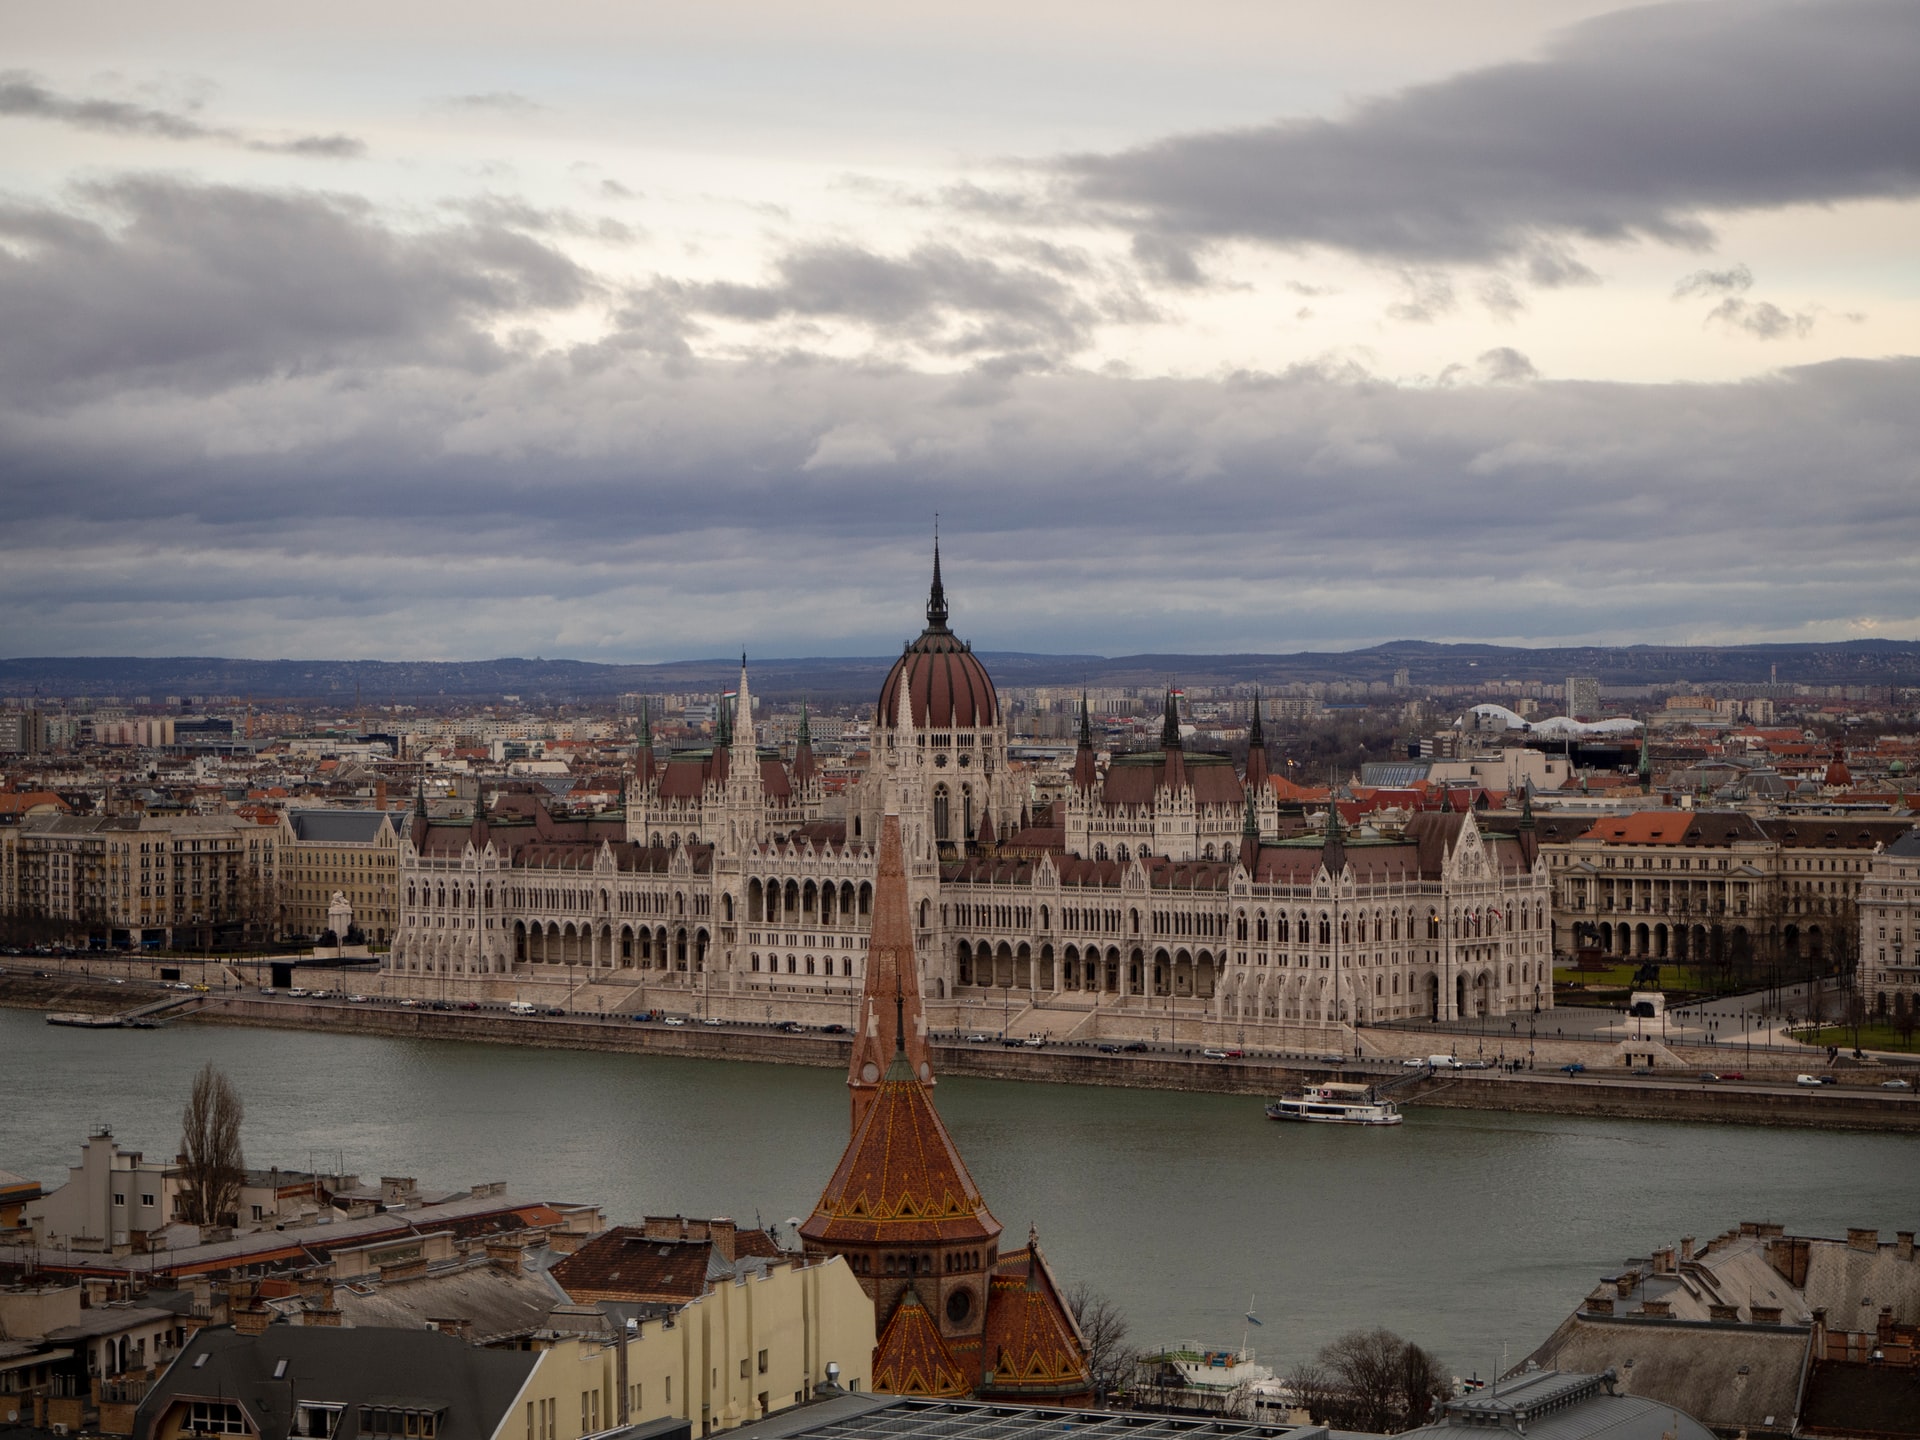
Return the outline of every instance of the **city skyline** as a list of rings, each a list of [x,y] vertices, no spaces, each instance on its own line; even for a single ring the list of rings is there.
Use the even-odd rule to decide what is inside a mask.
[[[1,80],[0,462],[11,519],[0,553],[4,654],[458,657],[517,654],[642,663],[726,653],[887,654],[911,631],[935,511],[942,516],[957,629],[987,650],[1121,653],[1350,650],[1397,638],[1547,645],[1920,639],[1915,484],[1920,23],[1900,4],[1377,4],[1316,16],[1229,2],[1183,17],[1146,6],[903,15],[853,0],[793,12],[754,2],[667,16],[564,4],[523,16],[349,6],[271,20],[214,0],[159,13],[132,6],[18,16]]]

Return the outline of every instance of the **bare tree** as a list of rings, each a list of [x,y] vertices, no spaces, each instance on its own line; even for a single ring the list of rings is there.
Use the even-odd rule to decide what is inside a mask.
[[[1110,1298],[1082,1281],[1069,1287],[1063,1297],[1080,1331],[1086,1347],[1090,1374],[1096,1394],[1103,1398],[1126,1389],[1135,1379],[1138,1359],[1128,1345],[1129,1326],[1126,1316]]]
[[[1400,1359],[1400,1398],[1404,1426],[1410,1428],[1425,1424],[1439,1413],[1452,1392],[1452,1377],[1436,1356],[1411,1342],[1405,1342]]]
[[[201,1225],[234,1224],[245,1170],[240,1135],[244,1107],[231,1082],[209,1060],[197,1074],[183,1117],[180,1162],[184,1170],[185,1188],[181,1201],[181,1218],[188,1223]]]
[[[1296,1400],[1315,1424],[1387,1435],[1427,1422],[1448,1393],[1449,1379],[1439,1362],[1428,1352],[1383,1328],[1351,1331],[1322,1347],[1313,1360],[1299,1365],[1286,1381]]]

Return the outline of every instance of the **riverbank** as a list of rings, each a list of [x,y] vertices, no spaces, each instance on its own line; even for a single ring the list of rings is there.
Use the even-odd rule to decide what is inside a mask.
[[[1426,1074],[1402,1064],[1418,1050],[1421,1037],[1367,1030],[1361,1058],[1335,1064],[1323,1053],[1221,1056],[1169,1045],[1117,1052],[1082,1043],[1029,1046],[936,1037],[932,1045],[941,1074],[1025,1082],[1268,1097],[1332,1074],[1392,1088],[1395,1099],[1407,1106],[1920,1134],[1920,1095],[1877,1088],[1887,1071],[1862,1068],[1833,1085],[1795,1086],[1793,1060],[1734,1082],[1701,1080],[1692,1056],[1667,1050],[1668,1069],[1650,1076],[1629,1076],[1614,1068],[1612,1043],[1570,1040],[1556,1042],[1532,1074],[1472,1069]],[[844,1035],[750,1023],[666,1025],[598,1014],[514,1015],[501,1011],[263,996],[228,984],[225,989],[185,992],[194,1002],[170,1024],[188,1023],[734,1061],[840,1069],[847,1064],[849,1041]],[[10,974],[0,976],[0,1006],[98,1016],[128,1011],[154,999],[153,988],[100,976]],[[1558,1064],[1586,1063],[1585,1074],[1557,1074]]]

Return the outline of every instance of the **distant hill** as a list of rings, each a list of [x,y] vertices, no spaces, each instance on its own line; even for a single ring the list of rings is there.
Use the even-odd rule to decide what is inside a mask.
[[[1920,686],[1920,642],[1858,640],[1838,643],[1684,647],[1662,646],[1528,648],[1397,640],[1359,651],[1207,655],[1153,654],[1113,657],[980,651],[980,656],[1000,686],[1212,685],[1250,683],[1272,686],[1297,681],[1389,681],[1404,667],[1414,687],[1502,679],[1560,682],[1571,674],[1594,674],[1609,686],[1692,681],[1703,685],[1768,683]],[[473,661],[250,660],[198,657],[43,657],[0,660],[0,697],[82,697],[250,696],[257,700],[352,700],[357,688],[363,702],[462,700],[518,695],[528,704],[602,700],[626,692],[709,691],[731,687],[739,661],[723,658],[639,665],[514,658]],[[823,704],[871,702],[895,656],[753,659],[751,674],[758,692],[769,697],[811,696]]]

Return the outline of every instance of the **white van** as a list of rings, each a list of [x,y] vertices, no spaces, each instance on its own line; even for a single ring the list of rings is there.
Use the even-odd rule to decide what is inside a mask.
[[[1435,1070],[1462,1070],[1466,1068],[1464,1064],[1452,1055],[1429,1055],[1427,1062],[1430,1067]]]
[[[518,1016],[531,1016],[536,1014],[536,1008],[532,1003],[523,1001],[513,1001],[507,1007],[509,1013]]]

